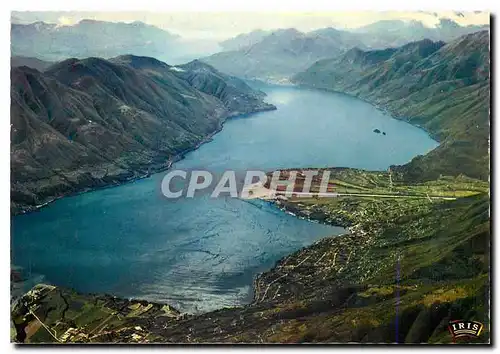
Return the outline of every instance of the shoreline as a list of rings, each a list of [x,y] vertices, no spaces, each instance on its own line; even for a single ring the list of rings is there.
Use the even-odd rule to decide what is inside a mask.
[[[222,130],[226,121],[233,118],[243,117],[262,112],[277,110],[276,106],[269,104],[271,107],[259,109],[246,113],[236,112],[228,113],[226,117],[222,120],[219,127],[200,141],[196,145],[181,152],[169,159],[167,165],[162,167],[154,168],[145,175],[132,177],[122,182],[118,182],[101,186],[84,188],[83,190],[62,195],[46,201],[38,206],[22,208],[14,212],[11,211],[11,217],[28,214],[37,211],[62,198],[74,196],[89,192],[116,187],[129,183],[150,177],[151,175],[169,170],[174,163],[180,161],[189,153],[197,149],[202,145],[211,141],[213,137]],[[434,133],[419,124],[415,124],[408,120],[409,117],[400,116],[397,112],[393,111],[367,99],[344,92],[326,88],[323,88],[295,82],[291,78],[284,83],[263,78],[252,78],[245,80],[259,84],[301,88],[339,94],[360,100],[371,105],[378,110],[394,119],[407,123],[425,132],[431,138],[437,142],[438,146],[426,153],[426,155],[430,152],[440,147],[446,138],[441,138]],[[410,163],[416,156],[406,163]]]
[[[230,113],[221,121],[219,127],[201,140],[195,145],[181,152],[169,159],[166,166],[151,170],[147,175],[135,177],[123,182],[99,187],[91,188],[75,193],[64,195],[53,199],[39,206],[35,209],[10,216],[23,215],[37,211],[62,198],[99,190],[116,187],[139,180],[150,177],[154,174],[164,172],[171,168],[173,164],[183,159],[189,153],[196,150],[204,144],[210,142],[217,133],[221,132],[226,122],[233,118],[243,117],[262,112],[276,110],[277,108],[265,108],[245,113],[236,112]],[[345,220],[341,220],[337,223],[327,222],[322,218],[303,214],[299,208],[294,208],[285,200],[281,200],[279,196],[266,195],[264,196],[254,196],[247,199],[258,199],[270,204],[282,212],[307,221],[313,223],[318,223],[335,227],[340,227],[344,228],[346,232],[335,236],[336,237],[348,236],[358,232],[365,233],[365,231]],[[285,84],[270,83],[253,79],[253,80],[266,85],[286,86],[320,91],[345,95],[352,98],[358,99],[371,105],[386,114],[391,118],[403,121],[421,129],[440,144],[442,143],[433,137],[427,130],[404,119],[396,117],[389,111],[384,109],[380,106],[362,98],[338,91],[313,87],[292,82]],[[251,292],[250,301],[244,304],[233,307],[243,307],[248,306],[254,303],[257,292],[255,286],[256,283],[262,275],[274,269],[278,263],[295,253],[308,248],[321,241],[332,236],[327,236],[316,241],[310,245],[301,248],[284,256],[275,263],[271,268],[256,275],[251,284]],[[212,312],[212,311],[194,314],[186,313],[194,316]],[[132,299],[136,300],[144,301],[140,299]]]
[[[142,175],[129,178],[121,182],[111,183],[101,186],[84,188],[80,191],[72,192],[50,199],[38,205],[31,207],[31,206],[19,209],[14,212],[11,211],[10,217],[25,215],[38,211],[58,200],[63,198],[77,196],[85,193],[117,187],[140,180],[151,177],[154,174],[164,172],[170,169],[173,164],[185,158],[187,154],[196,150],[206,143],[212,141],[215,135],[222,131],[226,122],[234,118],[244,117],[258,113],[276,110],[276,106],[272,105],[267,108],[265,107],[249,112],[244,113],[238,112],[234,112],[228,113],[215,130],[204,137],[198,143],[191,147],[184,150],[170,158],[165,165],[157,168],[153,167],[151,169],[146,175]]]
[[[444,137],[439,137],[437,134],[432,132],[419,124],[412,123],[409,119],[419,117],[405,117],[392,110],[388,108],[384,108],[382,105],[368,100],[362,97],[353,95],[346,92],[325,88],[313,86],[301,83],[292,83],[294,86],[304,88],[325,92],[330,93],[334,93],[344,95],[351,98],[354,98],[369,104],[374,107],[378,110],[394,119],[407,123],[423,131],[430,137],[438,143],[437,147],[441,146],[446,138]]]
[[[310,248],[330,238],[340,238],[358,233],[365,234],[364,230],[360,228],[358,224],[353,224],[345,220],[338,223],[327,222],[323,219],[312,217],[301,212],[300,208],[291,208],[286,199],[282,205],[280,198],[272,197],[263,199],[258,196],[252,199],[260,200],[270,205],[283,213],[288,214],[296,218],[308,221],[308,222],[343,228],[345,232],[335,235],[330,235],[319,239],[306,246],[301,247],[277,259],[271,267],[256,274],[249,285],[250,287],[250,292],[247,300],[239,304],[227,307],[227,306],[208,311],[196,312],[185,312],[178,309],[166,301],[152,301],[138,297],[125,298],[106,292],[102,293],[84,292],[77,292],[72,288],[49,283],[45,282],[41,283],[37,283],[30,289],[25,292],[23,291],[19,297],[13,298],[11,296],[10,302],[11,310],[19,300],[34,288],[38,286],[47,286],[59,289],[72,291],[85,296],[90,296],[111,297],[117,299],[121,299],[130,302],[144,302],[155,305],[166,305],[178,312],[180,316],[187,318],[192,318],[220,311],[228,308],[235,309],[242,309],[257,303],[259,293],[257,284],[267,272],[271,272],[276,269],[279,264],[291,256],[297,253]],[[15,265],[11,263],[11,270]],[[102,188],[112,188],[112,186]],[[13,282],[11,279],[11,287]]]
[[[263,85],[270,85],[282,87],[298,88],[329,93],[335,93],[359,100],[369,104],[374,107],[379,111],[387,115],[396,120],[405,122],[425,132],[427,135],[438,143],[438,148],[443,143],[446,137],[440,137],[435,133],[418,124],[412,123],[409,119],[419,117],[406,117],[399,114],[399,113],[388,108],[384,108],[383,105],[368,100],[362,97],[350,94],[346,92],[314,86],[303,83],[293,81],[293,79],[289,79],[286,83],[265,78],[254,78],[245,80]]]
[[[150,177],[154,174],[164,172],[171,168],[173,164],[183,159],[189,153],[199,148],[204,144],[212,141],[214,136],[223,130],[225,122],[233,118],[243,117],[262,112],[275,110],[275,108],[257,110],[245,113],[228,113],[226,117],[221,121],[219,127],[201,140],[195,145],[183,151],[169,159],[166,166],[152,171],[146,175],[132,178],[122,183],[113,184],[89,189],[72,194],[65,195],[54,199],[45,203],[33,210],[20,214],[23,215],[33,211],[37,211],[59,199],[70,196],[74,196],[93,191],[121,186],[121,185]],[[344,233],[334,236],[337,237],[347,236],[357,233],[363,234],[367,232],[361,229],[357,224],[355,225],[345,220],[340,220],[334,223],[325,221],[324,217],[319,215],[313,216],[303,213],[301,209],[294,206],[285,199],[283,199],[279,196],[269,195],[265,190],[263,195],[252,195],[249,199],[257,199],[266,202],[279,210],[296,218],[305,220],[312,223],[318,223],[335,227],[341,227],[345,229]],[[434,139],[434,137],[421,127],[411,123],[407,120],[396,117],[392,113],[378,105],[358,97],[342,92],[303,85],[290,82],[287,84],[278,84],[254,80],[260,83],[267,85],[272,85],[294,87],[340,94],[366,102],[387,115],[391,118],[403,121],[424,130],[430,136]],[[262,275],[275,269],[276,265],[291,255],[308,248],[321,241],[332,236],[327,236],[316,241],[310,245],[301,248],[277,260],[273,266],[267,270],[256,274],[250,284],[251,288],[251,293],[247,302],[233,307],[243,307],[248,306],[254,303],[257,293],[256,283],[258,282]],[[209,311],[194,314],[185,312],[185,314],[196,316],[214,311]],[[262,192],[264,186],[257,186],[254,184],[258,191]],[[139,298],[133,300],[147,301]]]

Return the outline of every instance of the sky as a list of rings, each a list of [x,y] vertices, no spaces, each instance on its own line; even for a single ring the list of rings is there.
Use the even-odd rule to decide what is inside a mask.
[[[29,23],[40,21],[62,25],[72,25],[83,19],[89,19],[118,22],[126,22],[141,21],[161,28],[180,35],[185,38],[208,38],[220,40],[228,38],[257,29],[270,30],[280,28],[295,28],[301,31],[308,31],[328,27],[343,29],[360,27],[377,21],[398,19],[405,20],[417,20],[432,28],[438,23],[440,18],[452,19],[462,25],[479,24],[489,24],[489,12],[426,12],[422,11],[414,12],[391,11],[381,12],[344,12],[295,12],[285,13],[241,12],[221,12],[217,13],[197,12],[74,12],[19,12],[13,11],[11,16],[13,23]]]

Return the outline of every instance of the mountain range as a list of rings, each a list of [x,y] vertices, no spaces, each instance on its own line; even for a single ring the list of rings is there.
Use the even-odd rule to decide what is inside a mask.
[[[338,57],[319,61],[303,72],[296,75],[292,80],[302,85],[354,95],[389,111],[395,116],[408,121],[425,129],[441,142],[440,146],[425,156],[416,157],[404,170],[416,178],[436,178],[441,174],[455,175],[462,173],[475,178],[487,179],[489,175],[489,134],[490,80],[489,31],[481,31],[466,35],[448,43],[426,40],[410,43],[398,48],[366,51],[356,48],[350,50]]]
[[[34,57],[47,61],[58,61],[73,57],[79,58],[94,57],[109,58],[126,54],[130,54],[153,57],[170,62],[186,62],[185,58],[193,58],[213,52],[219,47],[206,41],[186,40],[176,35],[152,25],[137,21],[131,23],[98,21],[85,19],[72,26],[64,26],[42,22],[37,22],[29,24],[11,24],[11,50],[12,56]]]
[[[279,80],[286,79],[306,69],[317,60],[333,57],[355,47],[366,50],[400,46],[410,42],[425,39],[437,41],[449,41],[465,34],[488,28],[488,26],[461,26],[449,19],[441,19],[436,27],[426,27],[421,22],[396,20],[380,21],[360,28],[344,30],[332,28],[324,28],[304,33],[293,28],[272,30],[257,30],[222,41],[218,44],[210,40],[188,40],[152,25],[137,21],[131,23],[84,20],[70,26],[65,26],[41,22],[26,24],[11,23],[11,55],[19,57],[32,57],[51,62],[63,60],[70,57],[82,58],[91,57],[111,58],[116,56],[128,54],[153,57],[171,63],[183,63],[203,56],[204,61],[222,72],[240,77]],[[225,51],[217,52],[221,47]]]
[[[329,55],[323,43],[340,39],[336,31],[327,29],[310,36],[294,30],[277,31],[254,43],[224,54],[228,66],[232,55],[253,65],[245,75],[289,75],[298,70],[290,79],[299,85],[356,96],[422,128],[441,142],[439,147],[403,166],[391,166],[390,171],[367,171],[331,167],[330,183],[348,188],[353,194],[336,198],[277,198],[273,203],[294,215],[349,228],[349,233],[323,239],[278,261],[275,267],[254,279],[252,302],[246,306],[227,308],[199,315],[181,314],[170,306],[103,295],[84,295],[49,285],[38,285],[11,308],[17,342],[118,343],[304,343],[450,343],[455,340],[448,331],[449,321],[471,318],[484,324],[482,335],[469,341],[480,343],[490,343],[490,298],[491,294],[489,164],[490,74],[489,31],[479,31],[453,39],[422,39],[396,47],[372,49],[347,36],[339,42],[354,42],[301,70],[310,59],[303,53],[313,49]],[[11,70],[11,205],[14,210],[27,210],[59,196],[129,180],[166,167],[179,155],[204,141],[231,115],[276,108],[263,102],[264,94],[251,89],[241,80],[198,60],[174,67],[152,58],[124,55],[107,60],[94,58],[64,60],[40,71],[22,65]],[[380,23],[374,28],[385,33],[395,23]],[[300,64],[287,62],[278,68],[279,58],[297,58]],[[246,50],[250,59],[238,56]],[[375,198],[394,194],[397,198]]]
[[[399,20],[387,21],[380,21],[364,27],[350,30],[341,30],[333,28],[325,28],[305,33],[299,31],[295,29],[282,29],[270,32],[260,30],[240,35],[232,39],[224,41],[220,44],[226,51],[214,54],[201,60],[224,72],[241,77],[274,80],[286,79],[304,70],[318,60],[334,57],[354,47],[365,50],[374,49],[382,49],[400,46],[410,42],[426,39],[438,41],[449,41],[466,34],[489,28],[486,26],[461,26],[451,20],[441,19],[440,24],[433,28],[426,27],[420,21],[412,21],[408,22]]]
[[[34,57],[15,56],[11,56],[11,68],[25,66],[36,69],[40,71],[43,71],[50,67],[50,66],[54,64],[54,62],[45,61]]]
[[[441,18],[435,27],[427,27],[422,22],[414,20],[410,21],[396,20],[386,20],[380,21],[358,28],[352,29],[351,31],[361,36],[367,47],[373,49],[382,49],[386,47],[398,47],[410,42],[426,39],[448,42],[466,34],[488,29],[489,25],[474,25],[462,26],[450,19]]]
[[[269,35],[274,31],[269,31],[258,29],[247,33],[243,33],[231,38],[227,39],[223,41],[219,42],[219,44],[224,51],[228,51],[237,50],[247,47],[251,46],[259,42],[267,36]]]
[[[106,60],[100,58],[70,59],[54,64],[43,72],[24,66],[13,68],[11,72],[11,207],[14,212],[29,210],[58,197],[92,188],[124,182],[165,168],[180,155],[198,145],[219,129],[228,116],[276,108],[263,102],[264,94],[252,89],[239,79],[223,74],[205,64],[195,62],[179,67],[170,66],[153,58],[128,55]]]
[[[287,78],[298,72],[304,70],[318,60],[327,57],[331,57],[361,43],[351,33],[334,30],[324,30],[306,34],[291,28],[275,31],[265,36],[258,42],[241,48],[237,50],[221,52],[201,59],[205,62],[228,74],[246,78],[282,79]],[[337,37],[337,31],[345,36]]]

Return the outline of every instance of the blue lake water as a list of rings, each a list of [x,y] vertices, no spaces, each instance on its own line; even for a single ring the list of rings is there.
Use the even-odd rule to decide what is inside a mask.
[[[343,233],[342,229],[301,220],[278,210],[264,202],[226,198],[212,199],[202,195],[193,199],[167,200],[160,195],[160,183],[165,173],[160,173],[148,178],[121,186],[61,199],[34,213],[14,217],[12,221],[12,264],[22,267],[24,275],[31,274],[36,280],[73,288],[80,292],[109,293],[114,295],[166,302],[188,312],[206,311],[247,302],[251,299],[251,282],[256,274],[270,268],[280,258],[323,237]],[[229,120],[211,142],[204,144],[173,166],[181,169],[204,168],[213,170],[234,169],[259,169],[268,170],[287,167],[352,167],[383,171],[393,164],[402,164],[436,147],[437,143],[423,131],[406,123],[393,119],[365,102],[344,95],[283,86],[260,86],[268,94],[267,101],[276,104],[278,110]],[[386,135],[373,133],[375,128],[385,131]]]

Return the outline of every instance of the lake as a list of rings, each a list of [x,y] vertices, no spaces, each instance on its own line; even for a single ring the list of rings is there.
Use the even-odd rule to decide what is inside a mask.
[[[203,194],[191,199],[168,200],[160,195],[160,184],[165,173],[159,173],[148,178],[124,185],[61,199],[38,211],[12,218],[12,264],[22,267],[23,274],[35,282],[46,282],[84,292],[103,293],[169,303],[183,311],[202,312],[246,303],[251,300],[252,280],[255,275],[272,267],[277,260],[324,237],[343,233],[344,229],[306,221],[284,213],[266,202],[226,198],[212,199]],[[242,170],[254,169],[269,170],[287,167],[351,167],[383,171],[393,164],[404,164],[419,154],[424,154],[439,145],[422,130],[389,116],[367,103],[345,95],[285,86],[259,85],[268,94],[267,101],[276,105],[278,110],[228,120],[220,133],[172,167],[181,169]],[[387,135],[373,133],[376,128]]]

